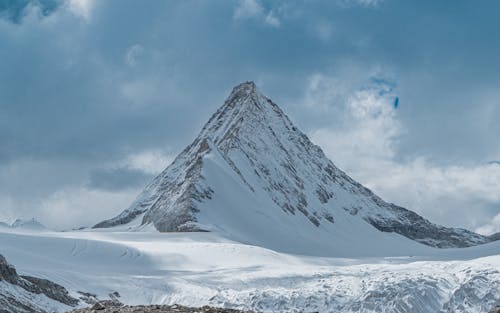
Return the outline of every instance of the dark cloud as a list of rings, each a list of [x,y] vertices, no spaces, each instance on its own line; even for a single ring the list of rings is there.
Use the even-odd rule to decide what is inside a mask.
[[[62,1],[54,0],[2,0],[0,3],[0,16],[14,23],[20,23],[30,7],[36,7],[41,15],[42,16],[47,16],[56,11]]]
[[[95,189],[100,189],[110,191],[116,191],[133,188],[139,188],[145,186],[148,181],[152,178],[152,175],[138,169],[132,169],[124,167],[123,168],[95,170],[91,172],[88,184],[87,183],[88,188]]]
[[[395,153],[398,160],[422,155],[438,163],[455,164],[483,163],[499,157],[498,135],[500,131],[499,78],[500,30],[497,14],[500,3],[488,0],[480,5],[472,2],[427,1],[407,2],[388,0],[366,7],[355,1],[302,1],[260,1],[260,17],[240,19],[234,16],[238,1],[152,1],[140,2],[129,0],[87,1],[88,7],[75,7],[75,1],[38,0],[0,1],[0,77],[0,195],[10,210],[35,210],[47,197],[64,188],[83,186],[116,190],[141,180],[141,173],[116,168],[131,154],[152,150],[180,151],[196,134],[234,85],[242,81],[255,80],[261,89],[283,107],[300,127],[308,131],[342,124],[341,104],[334,101],[327,104],[327,110],[314,110],[304,105],[311,76],[319,73],[337,79],[338,102],[374,79],[389,86],[401,101],[397,114],[404,130]],[[274,20],[271,24],[265,18],[272,12]],[[38,175],[31,181],[29,168]]]

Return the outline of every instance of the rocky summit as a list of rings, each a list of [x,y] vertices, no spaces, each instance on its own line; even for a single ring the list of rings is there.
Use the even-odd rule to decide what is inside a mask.
[[[369,241],[375,237],[381,237],[381,242],[388,243],[382,236],[373,232],[395,233],[428,246],[441,248],[466,247],[489,242],[496,238],[483,236],[466,230],[439,226],[411,211],[396,205],[386,202],[338,168],[327,158],[321,148],[310,141],[308,137],[295,126],[279,106],[261,93],[253,82],[245,82],[235,87],[223,105],[212,116],[192,143],[183,150],[172,163],[148,185],[131,206],[115,217],[97,224],[94,228],[124,227],[130,230],[156,229],[161,232],[214,231],[236,240],[294,253],[310,253],[309,247],[315,246],[322,251],[342,251],[342,246],[348,247],[357,242]],[[339,237],[348,238],[343,243],[335,243]],[[302,231],[299,236],[296,231],[297,227]]]

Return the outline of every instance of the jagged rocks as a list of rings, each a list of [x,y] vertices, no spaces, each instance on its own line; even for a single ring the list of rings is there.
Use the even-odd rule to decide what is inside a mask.
[[[33,298],[37,295],[43,295],[59,303],[72,307],[76,306],[80,300],[71,297],[66,289],[62,286],[48,280],[29,276],[19,276],[14,266],[9,263],[1,254],[0,257],[0,282],[8,283],[0,285],[0,312],[32,312],[45,312],[32,303],[22,299],[29,298]],[[22,297],[16,297],[16,294],[22,294]]]
[[[74,298],[70,296],[68,292],[64,287],[53,282],[49,280],[30,276],[20,276],[24,279],[32,283],[33,288],[28,288],[33,292],[38,294],[43,293],[48,297],[64,304],[71,306],[76,306],[79,302],[79,300]]]
[[[0,279],[12,284],[16,284],[19,279],[19,277],[17,273],[15,268],[9,263],[7,261],[3,255],[0,255]]]
[[[178,305],[154,305],[122,306],[118,306],[107,303],[101,303],[96,304],[90,308],[74,310],[70,313],[256,313],[253,311],[244,311],[232,309],[218,308],[206,306],[197,308]]]

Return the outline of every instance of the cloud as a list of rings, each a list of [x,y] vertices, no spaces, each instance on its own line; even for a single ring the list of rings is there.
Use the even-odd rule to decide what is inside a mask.
[[[87,194],[102,199],[102,215],[110,216],[120,204],[119,195],[125,190],[93,189],[87,183],[96,172],[114,172],[101,175],[104,180],[135,170],[154,175],[166,166],[169,160],[192,140],[210,115],[221,105],[231,88],[242,81],[255,80],[264,93],[275,100],[302,128],[323,138],[326,146],[331,132],[346,150],[330,152],[332,158],[347,170],[349,148],[361,155],[375,152],[377,162],[372,173],[363,163],[351,165],[349,172],[358,179],[376,186],[386,186],[390,180],[377,181],[377,166],[393,166],[394,176],[417,177],[419,172],[425,184],[428,170],[435,169],[435,181],[458,172],[470,177],[490,170],[486,162],[500,159],[498,140],[500,125],[499,61],[500,44],[496,41],[499,3],[480,7],[465,3],[450,16],[448,7],[421,1],[352,2],[343,10],[338,1],[144,1],[139,5],[133,0],[84,1],[58,0],[0,1],[0,143],[0,216],[43,219],[40,204],[56,198],[62,211],[61,203],[68,203],[68,217],[80,207],[68,199]],[[398,178],[392,186],[379,188],[386,199],[415,208],[433,208],[429,218],[451,224],[481,226],[500,212],[496,201],[465,192],[471,199],[436,196],[435,191],[422,187],[409,188]],[[393,103],[392,95],[401,98],[398,111],[382,111],[383,122],[360,117],[346,104],[362,101]],[[371,76],[399,82],[390,95],[378,96]],[[380,137],[363,130],[365,122],[382,135],[379,145],[365,143]],[[355,133],[361,143],[352,148],[345,137]],[[406,188],[421,193],[405,202]],[[360,130],[355,131],[348,124],[356,122]],[[296,106],[297,98],[306,102]],[[484,27],[492,30],[486,37]]]
[[[86,187],[90,189],[96,189],[108,191],[120,191],[126,189],[135,189],[143,187],[156,175],[166,168],[173,160],[172,156],[163,151],[157,150],[146,150],[137,153],[133,153],[114,163],[111,163],[108,167],[95,169],[91,171]]]
[[[174,158],[172,155],[160,150],[147,150],[140,152],[131,154],[126,157],[122,160],[118,162],[119,165],[133,169],[156,175],[160,173],[160,171],[166,168],[172,162]]]
[[[85,187],[69,187],[57,191],[41,202],[39,210],[39,220],[50,228],[59,229],[65,229],[76,228],[82,226],[91,226],[102,220],[106,219],[119,213],[130,205],[141,189],[128,189],[118,192],[99,189],[89,189]]]
[[[21,23],[24,17],[30,13],[34,13],[42,17],[45,17],[51,14],[57,10],[63,1],[61,0],[16,0],[14,1],[2,1],[0,4],[0,18],[5,18],[10,21],[14,23]]]
[[[264,10],[259,1],[255,0],[240,0],[239,3],[234,12],[234,18],[237,19],[245,19],[252,18],[258,16],[262,14]]]
[[[90,175],[89,181],[87,185],[88,189],[93,189],[111,191],[118,191],[126,189],[144,187],[148,181],[152,178],[149,174],[137,169],[133,169],[125,167],[120,168],[94,170]]]
[[[376,7],[381,4],[384,0],[340,0],[340,4],[344,6],[350,7],[355,6],[367,7],[368,8],[373,7],[371,8]]]
[[[127,50],[125,54],[125,63],[130,66],[132,67],[136,66],[139,59],[143,54],[144,52],[144,48],[143,46],[139,44],[135,44],[135,45],[130,46]]]
[[[114,215],[127,207],[151,179],[170,164],[172,158],[170,154],[163,150],[153,149],[134,152],[126,155],[119,159],[102,160],[96,164],[90,160],[73,160],[59,159],[55,160],[21,159],[7,163],[0,163],[0,221],[11,221],[17,218],[25,219],[34,217],[53,229],[71,228],[83,225],[89,225]]]
[[[424,156],[418,156],[411,158],[400,158],[398,154],[399,140],[406,130],[398,118],[398,111],[393,104],[396,96],[395,84],[383,79],[369,79],[367,85],[352,93],[342,96],[337,92],[347,89],[338,84],[339,79],[317,74],[310,78],[308,91],[305,105],[322,110],[328,105],[342,107],[336,111],[341,117],[342,123],[313,130],[309,133],[313,141],[321,146],[337,166],[387,200],[416,211],[433,221],[452,226],[463,226],[489,233],[497,225],[488,223],[492,213],[500,207],[500,167],[493,164],[463,165],[439,165],[432,162]]]
[[[326,20],[321,20],[323,21],[318,21],[314,26],[314,31],[318,38],[325,43],[329,43],[332,38],[335,32],[332,23]]]
[[[236,20],[255,19],[262,20],[264,23],[273,27],[278,27],[282,24],[278,18],[272,10],[266,11],[258,0],[240,0],[237,6],[234,11],[233,18]]]
[[[481,234],[488,235],[494,234],[500,232],[500,214],[498,214],[490,221],[492,222],[487,223],[487,224],[477,228],[476,231],[477,232]]]
[[[95,0],[67,0],[67,3],[69,8],[71,12],[89,22],[91,18],[91,14],[95,4]]]
[[[274,27],[279,27],[281,24],[280,20],[276,17],[272,11],[270,11],[266,16],[264,20],[266,23]]]

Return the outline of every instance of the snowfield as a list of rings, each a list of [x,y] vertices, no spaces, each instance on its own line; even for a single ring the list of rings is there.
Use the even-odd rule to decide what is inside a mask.
[[[403,255],[396,245],[391,257],[380,257],[367,246],[352,247],[351,251],[368,251],[362,258],[356,253],[351,257],[321,257],[293,255],[231,241],[215,233],[173,233],[102,231],[56,232],[2,229],[0,233],[1,253],[16,266],[20,273],[49,279],[66,287],[74,297],[79,297],[78,291],[94,293],[101,299],[108,299],[111,292],[118,291],[121,295],[120,300],[127,304],[181,304],[193,306],[209,305],[269,312],[438,312],[486,312],[500,302],[500,243],[496,242],[475,247],[459,249],[437,249],[422,245],[414,254]],[[47,309],[66,309],[47,300]],[[386,247],[383,252],[387,254],[391,247]]]

